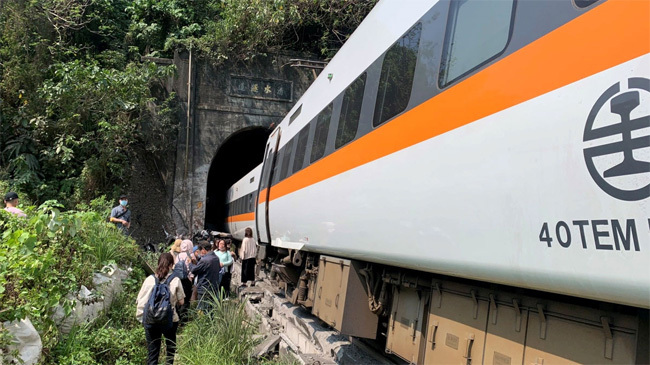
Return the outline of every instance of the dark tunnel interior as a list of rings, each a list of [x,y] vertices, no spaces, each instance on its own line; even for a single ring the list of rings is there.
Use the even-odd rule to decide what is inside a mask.
[[[266,142],[272,130],[265,127],[249,127],[236,132],[227,138],[221,145],[214,156],[208,173],[206,199],[205,229],[210,230],[225,231],[225,222],[226,216],[225,203],[226,193],[230,186],[255,167],[262,162]]]

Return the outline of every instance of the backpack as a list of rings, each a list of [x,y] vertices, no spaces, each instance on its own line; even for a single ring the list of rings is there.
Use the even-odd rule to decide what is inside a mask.
[[[172,272],[172,275],[179,278],[181,280],[187,279],[189,274],[187,268],[187,266],[184,261],[180,261],[175,264],[175,265]]]
[[[169,284],[174,277],[174,275],[170,275],[166,281],[160,282],[154,275],[155,281],[155,285],[147,302],[144,307],[143,320],[143,324],[148,325],[161,325],[171,327],[173,318],[173,311],[171,303],[171,292]]]

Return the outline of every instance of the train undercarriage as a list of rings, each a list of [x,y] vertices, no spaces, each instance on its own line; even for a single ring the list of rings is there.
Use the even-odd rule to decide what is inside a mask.
[[[439,275],[295,250],[278,249],[268,245],[261,245],[258,266],[280,283],[293,304],[304,306],[314,315],[342,334],[373,340],[387,352],[413,364],[526,364],[583,363],[596,364],[649,362],[648,310],[620,305]]]

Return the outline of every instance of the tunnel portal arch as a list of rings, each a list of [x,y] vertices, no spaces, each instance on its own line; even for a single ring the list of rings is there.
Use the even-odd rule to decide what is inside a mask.
[[[272,130],[266,127],[256,126],[242,129],[230,135],[218,148],[211,162],[208,174],[206,190],[206,204],[204,224],[205,228],[209,230],[225,231],[225,224],[226,214],[225,205],[226,193],[230,186],[263,161],[264,149],[268,138]]]

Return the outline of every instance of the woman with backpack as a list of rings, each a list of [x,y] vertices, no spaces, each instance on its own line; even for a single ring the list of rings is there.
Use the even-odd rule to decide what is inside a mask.
[[[155,274],[146,278],[137,297],[137,305],[136,318],[143,323],[148,350],[147,365],[154,365],[158,363],[161,346],[161,337],[164,335],[167,349],[166,364],[173,364],[176,347],[176,333],[178,328],[179,318],[175,308],[177,304],[183,305],[185,296],[180,279],[173,275],[174,259],[171,253],[167,252],[159,257],[158,264]]]

